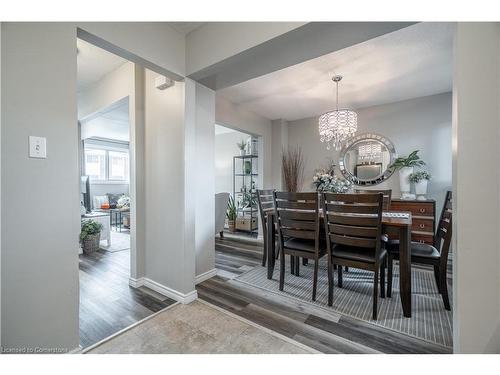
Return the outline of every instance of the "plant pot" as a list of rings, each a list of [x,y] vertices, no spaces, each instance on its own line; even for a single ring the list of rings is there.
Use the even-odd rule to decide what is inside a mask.
[[[239,153],[241,157],[242,156],[245,156],[246,155],[246,151],[244,149],[240,149]]]
[[[409,175],[413,173],[414,168],[412,167],[404,167],[399,170],[400,187],[401,195],[404,199],[404,197],[409,195],[410,193],[411,188],[411,184],[409,180]]]
[[[427,192],[428,180],[424,179],[415,184],[415,194],[417,195],[417,199],[420,200],[424,200],[426,199],[425,196]]]
[[[235,220],[228,220],[228,228],[230,232],[235,232]]]
[[[101,234],[97,233],[98,234],[89,235],[83,240],[82,241],[82,248],[83,252],[87,254],[89,253],[93,253],[99,249],[100,242],[100,238]]]

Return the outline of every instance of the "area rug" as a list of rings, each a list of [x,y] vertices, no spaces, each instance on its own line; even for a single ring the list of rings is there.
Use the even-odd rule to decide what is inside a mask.
[[[332,309],[338,313],[359,319],[375,325],[383,327],[446,347],[452,347],[452,312],[444,309],[441,296],[438,292],[432,271],[412,268],[412,317],[404,319],[399,294],[399,268],[395,265],[394,270],[393,289],[392,298],[379,299],[378,321],[372,320],[372,307],[373,273],[352,268],[343,273],[343,288],[339,288],[335,280],[333,307],[328,307],[328,288],[326,262],[323,258],[320,262],[318,278],[317,301],[311,302],[313,266],[312,261],[306,266],[301,265],[299,278],[290,274],[289,263],[287,259],[284,291],[279,291],[279,262],[277,262],[272,280],[267,280],[267,268],[258,266],[236,277],[233,281],[242,283],[284,296],[289,297],[327,309]]]
[[[111,246],[105,246],[107,241],[102,241],[100,247],[103,250],[110,252],[115,252],[130,249],[130,234],[127,232],[119,232],[111,231]]]

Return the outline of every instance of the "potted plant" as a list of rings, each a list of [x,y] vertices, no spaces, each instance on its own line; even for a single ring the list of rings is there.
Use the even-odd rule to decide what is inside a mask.
[[[246,142],[243,140],[242,140],[236,144],[239,150],[240,156],[244,156],[246,153]]]
[[[228,205],[226,213],[226,216],[228,220],[228,225],[230,233],[231,232],[235,232],[235,223],[237,215],[237,211],[234,199],[231,195],[229,198]]]
[[[401,157],[397,158],[394,162],[389,168],[395,170],[399,170],[400,187],[402,198],[408,197],[410,193],[411,186],[410,182],[409,177],[413,172],[415,167],[420,167],[425,165],[425,163],[418,155],[419,150],[415,150],[408,155],[408,157]]]
[[[80,236],[80,240],[82,247],[84,253],[93,253],[99,249],[100,237],[101,231],[104,225],[94,220],[91,219],[82,221],[81,231]]]
[[[417,195],[417,199],[420,200],[426,200],[425,196],[427,192],[428,181],[431,179],[431,175],[428,172],[424,171],[417,171],[419,172],[412,173],[409,177],[409,181],[415,184],[415,194]]]

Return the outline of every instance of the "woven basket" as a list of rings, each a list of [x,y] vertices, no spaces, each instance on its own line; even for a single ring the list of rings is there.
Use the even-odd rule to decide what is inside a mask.
[[[82,248],[84,253],[92,253],[98,250],[99,249],[100,241],[100,233],[96,233],[98,234],[91,235],[87,235],[87,236],[82,242]]]

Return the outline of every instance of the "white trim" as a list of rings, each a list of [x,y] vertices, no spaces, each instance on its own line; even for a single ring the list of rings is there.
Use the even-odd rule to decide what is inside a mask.
[[[81,354],[84,354],[91,350],[112,339],[118,336],[131,329],[144,322],[169,309],[179,304],[179,302],[176,302],[140,320],[121,330],[113,334],[94,344],[86,348],[81,351]]]
[[[231,317],[242,322],[252,326],[265,332],[280,339],[298,347],[310,353],[315,354],[323,354],[323,353],[313,348],[299,342],[277,332],[260,325],[250,320],[246,319],[223,308],[216,305],[210,303],[200,298],[198,302],[202,303]]]
[[[130,277],[129,280],[129,285],[134,288],[138,288],[144,285],[144,277],[139,278],[137,279]]]
[[[77,354],[81,352],[83,348],[82,347],[80,344],[78,347],[71,350],[66,353],[67,354]]]
[[[217,275],[217,271],[214,267],[214,269],[208,271],[196,276],[195,279],[195,285],[196,285],[213,277]]]

